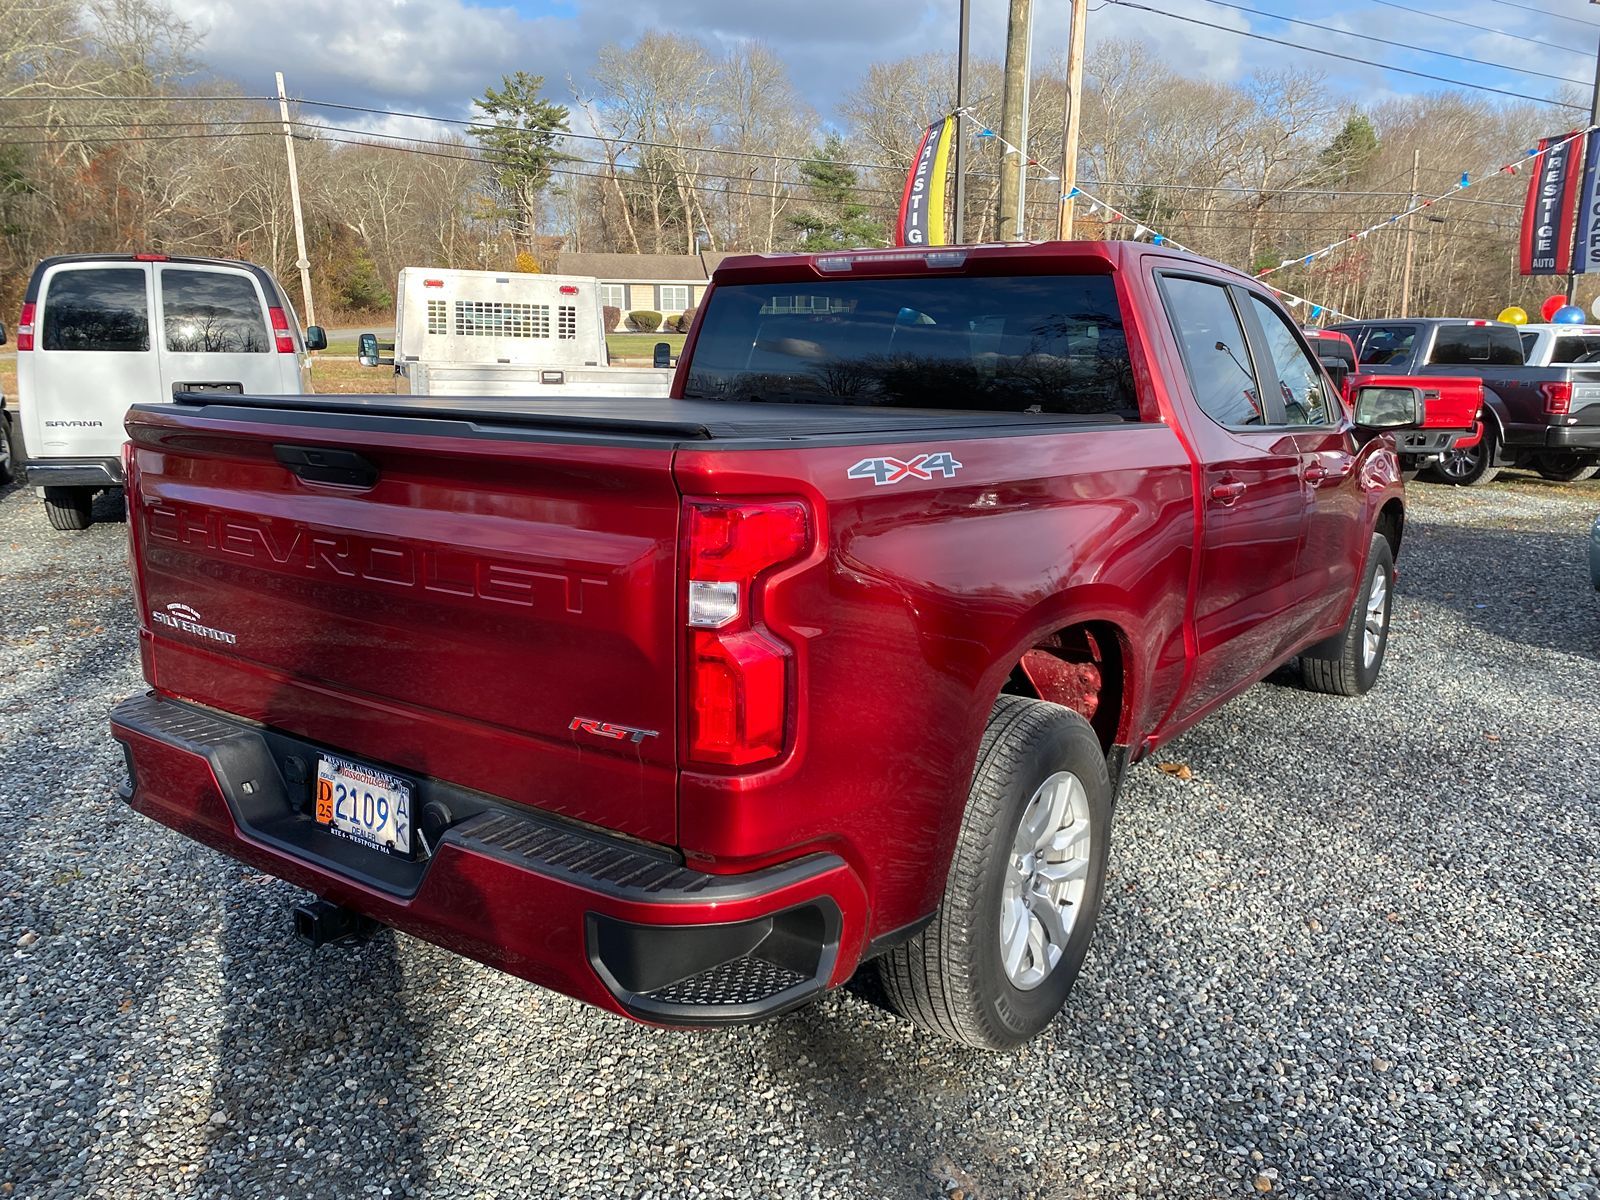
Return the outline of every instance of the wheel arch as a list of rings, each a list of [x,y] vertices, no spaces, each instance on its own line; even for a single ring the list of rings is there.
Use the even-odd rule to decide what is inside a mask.
[[[1085,717],[1108,753],[1115,744],[1126,744],[1131,736],[1137,678],[1136,650],[1124,624],[1107,616],[1076,613],[1034,631],[1010,652],[1004,661],[1006,670],[989,704],[1006,694],[1046,700],[1063,705]]]
[[[1398,561],[1404,530],[1404,504],[1398,497],[1392,497],[1383,504],[1377,516],[1373,531],[1384,536],[1389,543],[1392,555]]]

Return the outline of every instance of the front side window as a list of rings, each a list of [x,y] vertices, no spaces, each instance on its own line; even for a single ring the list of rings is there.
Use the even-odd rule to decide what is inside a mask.
[[[264,313],[254,283],[246,276],[231,272],[168,269],[160,273],[165,344],[169,351],[188,353],[268,353],[272,348]]]
[[[1226,288],[1214,283],[1179,277],[1167,277],[1162,284],[1171,323],[1181,347],[1196,404],[1214,421],[1229,428],[1265,425],[1261,393],[1243,329]]]
[[[1128,347],[1113,279],[1105,274],[1050,277],[922,276],[773,284],[726,284],[715,288],[706,304],[685,398],[1077,415],[1137,421],[1139,414]]]
[[[1319,364],[1303,350],[1289,322],[1270,303],[1252,293],[1251,300],[1278,377],[1278,384],[1284,407],[1284,424],[1293,426],[1329,424],[1331,420],[1322,370]]]
[[[49,281],[44,300],[41,343],[43,350],[113,352],[137,352],[150,350],[146,272],[142,267],[58,270]]]

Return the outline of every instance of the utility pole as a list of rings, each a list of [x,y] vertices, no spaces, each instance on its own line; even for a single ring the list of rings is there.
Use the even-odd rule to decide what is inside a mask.
[[[1010,0],[1004,75],[1001,137],[1017,150],[1006,149],[1000,165],[998,232],[1000,241],[1017,241],[1023,236],[1018,216],[1020,209],[1022,156],[1025,151],[1024,135],[1029,34],[1031,27],[1032,0]]]
[[[966,167],[965,160],[966,146],[965,125],[967,118],[964,110],[968,100],[967,89],[969,78],[969,52],[971,21],[971,0],[960,0],[959,40],[957,69],[958,73],[956,103],[958,109],[955,128],[954,165],[955,178],[953,240],[956,245],[965,244],[966,190]]]
[[[316,324],[309,269],[309,261],[306,250],[304,226],[294,142],[282,72],[276,72],[277,94],[285,139],[297,254],[297,265],[301,278],[305,318],[307,326]]]
[[[1410,304],[1415,232],[1415,213],[1408,213],[1406,220],[1406,232],[1399,316],[1404,317],[1410,316]],[[1414,149],[1411,179],[1411,195],[1408,209],[1414,209],[1418,202],[1418,196],[1420,161],[1420,149]]]
[[[1061,171],[1061,199],[1058,217],[1057,238],[1070,241],[1074,235],[1075,202],[1070,195],[1076,185],[1083,69],[1086,30],[1087,0],[1073,0],[1066,68],[1067,97],[1064,107],[1063,152]]]

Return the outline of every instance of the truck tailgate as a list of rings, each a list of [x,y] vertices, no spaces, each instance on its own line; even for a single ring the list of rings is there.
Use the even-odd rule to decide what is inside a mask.
[[[676,544],[680,501],[672,478],[672,444],[604,446],[518,435],[466,420],[329,419],[313,407],[199,412],[183,405],[136,408],[130,415],[130,520],[147,668],[158,690],[279,728],[371,764],[431,776],[659,843],[676,841]]]

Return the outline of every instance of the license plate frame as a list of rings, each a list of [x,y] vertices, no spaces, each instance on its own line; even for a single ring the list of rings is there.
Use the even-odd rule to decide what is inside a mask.
[[[413,804],[416,790],[410,781],[391,772],[343,756],[319,752],[313,787],[313,817],[317,824],[330,833],[374,851],[405,859],[413,858]]]

